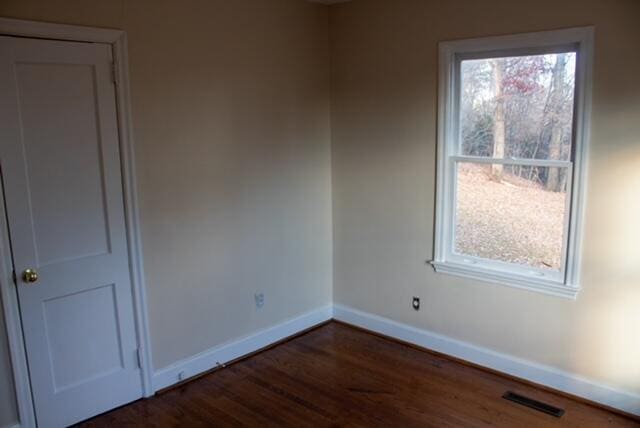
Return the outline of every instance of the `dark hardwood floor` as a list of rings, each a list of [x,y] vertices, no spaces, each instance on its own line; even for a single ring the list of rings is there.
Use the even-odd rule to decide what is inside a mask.
[[[522,383],[338,323],[332,322],[296,338],[149,399],[139,401],[83,423],[87,427],[135,425],[164,427],[175,426],[225,426],[290,427],[323,426],[465,427],[488,426],[511,427],[568,426],[574,427],[639,426],[639,422],[593,406]],[[506,390],[511,390],[565,409],[565,416],[557,418],[513,403],[500,398]]]

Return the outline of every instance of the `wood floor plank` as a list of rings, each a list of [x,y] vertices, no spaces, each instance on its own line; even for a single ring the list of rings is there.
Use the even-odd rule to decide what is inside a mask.
[[[332,322],[277,346],[148,399],[139,401],[87,421],[81,426],[94,427],[135,426],[161,427],[194,426],[247,427],[363,427],[389,426],[412,427],[639,427],[639,421],[506,377],[474,367],[339,323]],[[567,410],[561,419],[524,407],[500,398],[507,389]]]

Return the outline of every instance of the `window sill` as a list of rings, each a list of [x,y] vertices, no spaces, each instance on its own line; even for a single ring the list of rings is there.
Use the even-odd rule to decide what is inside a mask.
[[[490,283],[504,285],[512,287],[575,300],[580,289],[579,287],[566,285],[559,282],[509,273],[493,270],[480,268],[453,262],[432,261],[431,264],[436,272],[443,273]]]

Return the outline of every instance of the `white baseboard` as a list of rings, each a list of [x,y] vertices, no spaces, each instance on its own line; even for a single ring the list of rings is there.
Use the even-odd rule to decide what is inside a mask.
[[[261,349],[333,318],[337,320],[425,348],[542,385],[636,415],[640,416],[640,395],[627,391],[623,391],[568,372],[484,348],[349,307],[337,304],[324,307],[310,312],[229,343],[221,345],[175,363],[156,372],[153,377],[153,385],[155,391],[165,388],[214,368],[219,364],[223,364]]]
[[[349,307],[335,304],[333,308],[334,319],[409,343],[445,354],[482,366],[489,368],[595,402],[632,414],[640,416],[640,395],[606,386],[580,376],[551,367],[546,366],[457,340]]]
[[[267,328],[235,341],[215,347],[188,358],[179,361],[165,368],[158,370],[153,377],[153,386],[155,391],[163,389],[194,376],[215,368],[218,364],[223,364],[266,347],[295,334],[332,319],[333,313],[332,305],[324,307],[307,313],[274,326]]]

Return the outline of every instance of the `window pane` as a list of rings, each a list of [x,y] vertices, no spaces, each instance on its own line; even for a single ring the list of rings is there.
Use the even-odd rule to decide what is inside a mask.
[[[459,254],[555,270],[560,270],[562,262],[564,228],[566,211],[567,168],[548,168],[511,165],[459,163],[457,167],[457,183],[455,252]]]
[[[504,158],[514,158],[564,160],[571,160],[572,131],[576,54],[572,52],[566,53],[470,60],[461,61],[460,122],[461,153],[465,155]]]

